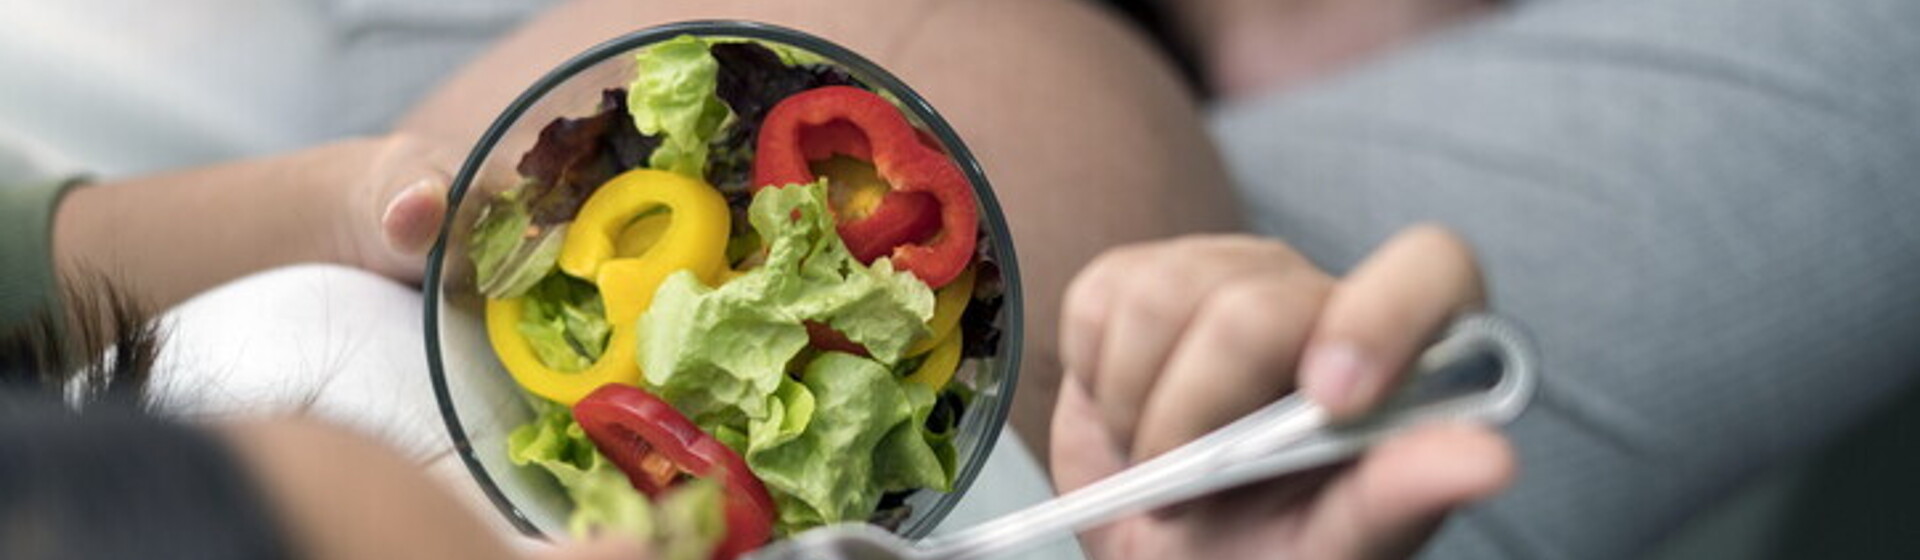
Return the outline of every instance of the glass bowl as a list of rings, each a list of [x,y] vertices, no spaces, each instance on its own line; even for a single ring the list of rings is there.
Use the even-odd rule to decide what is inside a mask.
[[[908,539],[926,536],[965,494],[984,465],[1006,421],[1021,355],[1022,313],[1019,276],[1007,224],[980,166],[954,131],[922,97],[874,63],[842,47],[803,32],[765,24],[734,21],[694,21],[644,29],[593,47],[549,72],[518,97],[488,129],[463,164],[451,188],[448,215],[426,264],[424,314],[426,350],[438,406],[457,453],[489,500],[522,532],[539,538],[565,534],[565,520],[572,507],[556,483],[535,467],[515,467],[506,456],[508,433],[535,416],[526,396],[496,357],[486,337],[482,297],[476,292],[473,267],[468,257],[468,235],[487,200],[521,181],[513,165],[532,145],[542,127],[555,118],[592,114],[604,88],[625,86],[633,77],[632,55],[637,49],[682,35],[757,39],[807,51],[845,69],[853,78],[898,101],[907,115],[952,157],[968,179],[978,202],[981,228],[980,254],[998,266],[1003,306],[994,321],[1000,334],[982,357],[967,359],[954,379],[975,391],[955,433],[956,475],[952,492],[919,491],[906,498],[912,512],[896,530]]]

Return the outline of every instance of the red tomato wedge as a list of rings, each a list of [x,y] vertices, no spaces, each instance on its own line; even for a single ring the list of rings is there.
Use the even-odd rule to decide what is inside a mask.
[[[601,387],[573,405],[572,414],[599,451],[626,474],[636,489],[650,496],[657,496],[685,476],[715,479],[723,485],[727,533],[713,555],[717,559],[733,559],[756,548],[770,539],[776,509],[769,493],[737,453],[703,431],[665,401],[642,389],[612,382]]]

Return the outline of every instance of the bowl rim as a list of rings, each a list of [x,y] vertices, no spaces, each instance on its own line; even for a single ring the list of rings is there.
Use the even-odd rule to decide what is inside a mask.
[[[1023,351],[1024,309],[1018,263],[1007,222],[981,166],[953,128],[920,94],[878,64],[838,44],[797,29],[757,21],[714,19],[680,21],[632,31],[584,50],[540,77],[504,109],[469,152],[447,193],[447,213],[427,258],[423,284],[423,321],[428,368],[437,405],[456,454],[491,503],[525,536],[550,539],[506,496],[478,458],[453,403],[441,358],[439,318],[445,256],[460,203],[485,160],[508,130],[529,108],[571,77],[610,58],[683,35],[758,39],[800,47],[846,68],[896,98],[939,139],[970,182],[981,216],[995,234],[988,237],[1002,281],[1001,351],[998,356],[1001,393],[995,410],[988,411],[999,421],[989,422],[980,442],[984,449],[961,459],[950,495],[963,497],[997,445],[1014,398]],[[960,499],[938,499],[921,523],[901,533],[915,539],[933,531]]]

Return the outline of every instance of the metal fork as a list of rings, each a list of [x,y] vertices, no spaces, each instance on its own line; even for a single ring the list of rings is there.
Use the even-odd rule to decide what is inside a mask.
[[[1422,352],[1404,386],[1376,411],[1353,421],[1331,425],[1325,411],[1299,394],[1287,396],[1189,443],[1075,491],[968,529],[911,543],[869,524],[845,524],[813,529],[771,545],[749,556],[750,560],[867,560],[871,559],[970,560],[1003,555],[1121,517],[1251,483],[1337,462],[1409,427],[1433,421],[1470,421],[1500,425],[1516,417],[1529,403],[1537,381],[1538,358],[1528,337],[1517,324],[1493,314],[1474,314],[1454,320],[1440,339]]]

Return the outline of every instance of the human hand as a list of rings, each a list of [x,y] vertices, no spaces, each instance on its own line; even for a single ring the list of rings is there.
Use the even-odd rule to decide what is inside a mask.
[[[322,165],[338,182],[318,185],[322,196],[335,205],[332,212],[333,262],[355,266],[405,282],[419,282],[424,272],[424,256],[435,240],[447,207],[446,197],[458,153],[411,134],[392,135],[345,142],[329,149]]]
[[[446,210],[444,197],[453,160],[452,152],[404,135],[342,141],[274,156],[239,160],[93,184],[67,192],[55,212],[52,245],[56,264],[67,277],[82,277],[90,271],[105,271],[136,285],[134,297],[161,310],[223,282],[267,269],[301,263],[326,262],[356,266],[408,283],[420,279],[424,255]]]
[[[1193,237],[1117,249],[1094,261],[1068,288],[1060,348],[1067,375],[1054,415],[1051,456],[1056,487],[1065,493],[1180,445],[1274,400],[1296,386],[1339,418],[1363,413],[1394,387],[1401,372],[1448,319],[1484,300],[1478,271],[1467,245],[1445,230],[1425,226],[1408,229],[1386,243],[1343,280],[1329,277],[1283,243],[1249,237]],[[1362,558],[1403,557],[1414,552],[1450,509],[1499,490],[1512,478],[1514,463],[1506,441],[1489,429],[1462,424],[1422,428],[1382,443],[1353,463],[1268,482],[1122,521],[1082,536],[1083,546],[1095,558],[1252,557]]]

